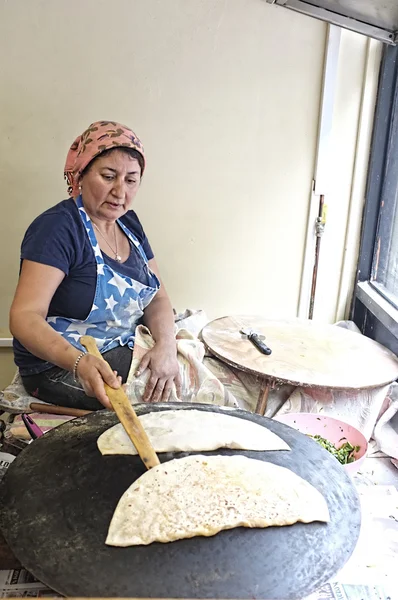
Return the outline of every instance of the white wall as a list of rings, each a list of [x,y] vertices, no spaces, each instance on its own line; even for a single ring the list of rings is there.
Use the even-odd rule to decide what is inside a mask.
[[[329,172],[330,185],[325,200],[327,207],[327,221],[321,243],[318,284],[315,304],[314,319],[325,322],[334,322],[348,316],[356,270],[360,236],[360,229],[366,190],[366,182],[382,44],[351,32],[342,29],[338,68],[338,73],[332,133]]]
[[[149,163],[136,206],[155,251],[167,287],[175,308],[202,307],[211,318],[232,312],[290,316],[297,314],[311,184],[315,157],[326,28],[324,23],[272,6],[261,0],[62,0],[14,0],[0,5],[0,193],[3,218],[0,222],[0,327],[6,327],[8,310],[17,278],[20,240],[27,226],[36,215],[66,196],[62,173],[66,153],[71,142],[92,120],[111,119],[129,124],[143,139]],[[342,125],[339,140],[347,154],[335,168],[344,194],[349,193],[355,134],[347,124],[357,122],[364,71],[363,37],[348,34],[341,65],[341,94],[336,110]],[[335,308],[341,262],[333,270],[333,284],[328,300]],[[344,231],[347,211],[341,215],[340,225]],[[336,249],[325,249],[323,260]],[[342,237],[336,238],[340,255]],[[328,319],[335,309],[324,312]]]

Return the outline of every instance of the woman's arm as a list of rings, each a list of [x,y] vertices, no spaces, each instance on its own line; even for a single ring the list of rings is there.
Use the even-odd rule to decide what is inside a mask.
[[[80,351],[67,341],[46,322],[49,307],[52,297],[66,275],[60,269],[28,260],[23,260],[20,277],[10,312],[10,330],[13,336],[30,352],[35,356],[56,365],[65,370],[72,371]],[[108,364],[90,355],[87,355],[79,361],[77,372],[86,394],[97,398],[105,406],[110,407],[109,401],[104,391],[103,380],[116,389],[120,385],[118,380]]]
[[[148,367],[152,375],[148,381],[143,399],[146,402],[168,401],[174,383],[177,389],[177,396],[180,392],[180,380],[175,336],[174,331],[174,317],[171,303],[163,283],[153,300],[144,311],[144,322],[150,331],[155,341],[155,346],[143,357],[138,370],[137,375],[141,374]],[[155,259],[150,259],[149,264],[150,269],[161,279]]]
[[[162,281],[161,286],[159,290],[152,301],[144,311],[144,322],[150,330],[153,337],[156,343],[161,343],[165,344],[170,343],[174,348],[176,344],[174,332],[174,316],[171,303]],[[159,280],[161,280],[158,267],[154,258],[149,261],[149,267],[157,276]]]

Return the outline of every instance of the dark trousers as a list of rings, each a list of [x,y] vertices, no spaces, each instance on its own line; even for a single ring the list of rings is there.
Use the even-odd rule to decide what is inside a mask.
[[[96,398],[87,397],[80,383],[75,381],[72,373],[55,366],[43,372],[37,374],[26,376],[22,376],[22,381],[27,392],[31,395],[43,401],[60,406],[89,410],[97,410],[105,408]],[[119,346],[104,353],[103,356],[111,366],[112,370],[116,370],[122,378],[123,383],[126,383],[132,360],[132,350],[126,346]]]

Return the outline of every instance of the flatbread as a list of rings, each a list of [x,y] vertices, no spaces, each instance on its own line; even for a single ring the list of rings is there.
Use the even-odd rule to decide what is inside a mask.
[[[177,451],[208,451],[224,448],[264,451],[275,450],[290,450],[289,446],[279,437],[266,428],[251,421],[228,415],[212,412],[194,410],[175,410],[151,412],[140,416],[139,418],[154,448],[157,453]],[[103,455],[118,454],[124,454],[137,455],[137,450],[120,423],[104,432],[97,440],[98,448]]]
[[[223,530],[241,526],[249,528],[290,525],[298,522],[329,521],[329,511],[325,500],[319,491],[306,481],[287,469],[270,463],[238,455],[230,456],[212,456],[194,455],[160,464],[137,479],[123,495],[117,506],[109,528],[106,544],[116,546],[148,545],[155,541],[165,543],[196,536],[212,536]]]

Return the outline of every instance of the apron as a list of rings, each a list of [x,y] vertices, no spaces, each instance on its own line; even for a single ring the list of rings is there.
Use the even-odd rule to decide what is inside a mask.
[[[47,321],[53,329],[59,333],[73,346],[85,352],[79,341],[82,335],[89,335],[95,339],[98,349],[103,353],[117,346],[128,345],[132,350],[134,343],[136,326],[144,314],[144,310],[152,300],[160,287],[160,283],[157,277],[149,268],[147,258],[143,249],[137,238],[125,226],[119,219],[117,222],[132,244],[132,250],[136,255],[136,260],[144,263],[144,270],[148,275],[147,285],[114,271],[104,260],[100,248],[96,239],[93,226],[84,208],[81,195],[76,200],[79,213],[87,233],[95,257],[97,270],[96,289],[93,303],[89,315],[84,321],[62,317],[48,317]]]

